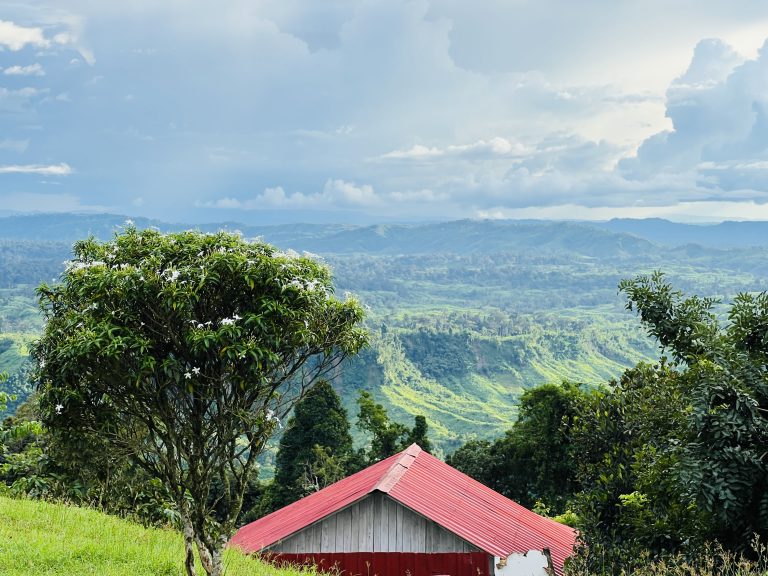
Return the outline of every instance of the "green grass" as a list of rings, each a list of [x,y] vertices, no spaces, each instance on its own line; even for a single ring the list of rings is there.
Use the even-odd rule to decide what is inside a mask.
[[[87,509],[38,501],[10,499],[0,496],[0,575],[5,576],[80,576],[87,575],[110,576],[170,576],[183,575],[183,540],[178,531],[146,528],[132,522]],[[226,576],[299,576],[307,572],[279,569],[246,556],[235,550],[226,550],[225,555]],[[198,574],[205,574],[199,567]]]

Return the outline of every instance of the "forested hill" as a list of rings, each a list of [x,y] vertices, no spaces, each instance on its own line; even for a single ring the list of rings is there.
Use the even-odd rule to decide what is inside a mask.
[[[757,247],[712,248],[688,241],[699,228],[653,221],[596,224],[526,221],[466,221],[374,226],[328,225],[288,225],[260,228],[234,223],[195,226],[201,230],[238,229],[247,237],[259,237],[284,249],[304,250],[321,255],[332,267],[339,292],[354,291],[366,307],[373,346],[345,367],[336,383],[354,417],[357,390],[367,389],[392,412],[392,417],[406,423],[416,414],[426,414],[438,447],[448,451],[472,435],[486,437],[499,436],[515,418],[517,397],[524,388],[565,378],[595,385],[608,381],[639,360],[655,358],[659,352],[625,308],[616,288],[618,280],[657,269],[665,270],[673,284],[690,293],[715,296],[727,301],[740,291],[766,290],[768,279],[768,233]],[[23,375],[27,344],[40,330],[41,322],[35,303],[34,287],[59,275],[72,242],[90,234],[106,239],[127,220],[124,216],[68,214],[0,217],[0,368],[13,374],[11,384],[22,399],[29,391]],[[643,222],[652,230],[659,226],[680,230],[680,237],[669,247],[651,233],[644,237]],[[134,218],[138,227],[154,226],[166,231],[190,228]],[[768,230],[768,223],[751,223],[747,228]],[[739,235],[751,247],[755,238],[746,233]],[[608,229],[610,225],[625,227],[621,232]]]

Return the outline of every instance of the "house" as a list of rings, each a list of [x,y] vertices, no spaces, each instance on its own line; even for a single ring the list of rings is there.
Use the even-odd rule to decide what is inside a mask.
[[[536,514],[456,470],[413,444],[407,449],[241,528],[229,542],[248,553],[261,553],[278,562],[315,563],[322,569],[336,568],[345,576],[426,576],[439,575],[462,576],[543,576],[562,573],[564,560],[572,553],[576,535],[573,529]]]

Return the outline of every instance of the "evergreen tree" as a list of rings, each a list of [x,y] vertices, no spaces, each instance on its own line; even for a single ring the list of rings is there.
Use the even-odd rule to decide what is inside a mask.
[[[414,421],[414,426],[408,436],[407,444],[417,443],[425,452],[431,453],[433,448],[431,442],[427,437],[428,431],[428,424],[424,415],[416,415]]]
[[[310,493],[342,478],[346,475],[352,451],[352,441],[347,413],[338,395],[328,381],[320,381],[297,406],[280,441],[276,461],[276,471],[274,485],[270,493],[270,509],[277,509],[293,502]]]

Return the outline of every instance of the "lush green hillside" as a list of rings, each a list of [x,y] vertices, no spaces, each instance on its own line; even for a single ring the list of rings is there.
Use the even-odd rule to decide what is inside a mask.
[[[360,387],[373,391],[399,420],[407,421],[417,414],[426,415],[439,446],[448,453],[471,436],[494,437],[509,426],[516,416],[518,397],[525,389],[539,384],[567,379],[595,385],[607,382],[641,359],[653,357],[654,347],[630,320],[622,323],[602,325],[563,322],[551,328],[536,324],[516,335],[494,336],[459,330],[437,331],[424,328],[386,328],[386,323],[373,329],[372,348],[350,362],[339,377],[339,386],[343,397],[352,412],[357,391]]]
[[[368,389],[402,422],[421,412],[428,417],[438,447],[448,451],[469,436],[496,437],[515,419],[517,399],[522,390],[546,382],[568,379],[593,384],[604,383],[642,358],[657,358],[657,350],[624,307],[615,289],[620,279],[662,268],[672,283],[685,291],[730,300],[737,292],[768,289],[768,247],[720,249],[691,245],[667,248],[639,237],[639,232],[659,229],[659,222],[613,224],[627,229],[616,232],[596,225],[525,221],[462,221],[416,225],[354,226],[289,225],[259,228],[228,223],[228,229],[241,229],[246,236],[261,236],[284,249],[308,250],[322,255],[333,269],[339,292],[352,291],[365,303],[373,346],[343,369],[337,384],[353,416],[358,389]],[[0,219],[0,261],[0,368],[13,376],[8,385],[22,398],[30,392],[20,372],[27,344],[42,326],[34,301],[34,286],[57,275],[69,251],[69,242],[91,233],[105,238],[126,218],[112,215],[42,215]],[[662,223],[662,229],[690,236],[702,228]],[[137,225],[176,229],[184,226],[137,220]],[[222,225],[210,224],[199,228],[213,230]]]
[[[0,573],[4,576],[85,576],[183,576],[184,549],[182,535],[176,531],[148,528],[92,510],[38,501],[10,499],[0,496]],[[225,552],[225,564],[228,576],[298,576],[301,572],[294,570],[280,570],[243,555],[234,549]]]

